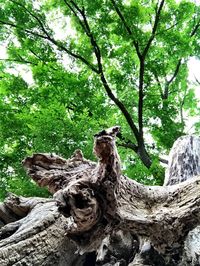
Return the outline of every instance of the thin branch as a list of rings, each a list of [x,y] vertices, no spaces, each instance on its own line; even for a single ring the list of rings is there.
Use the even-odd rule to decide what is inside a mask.
[[[21,7],[31,16],[37,21],[42,30],[48,38],[51,38],[49,34],[45,28],[41,20],[32,12],[23,5],[20,3],[16,1],[13,0],[9,0],[12,2],[17,5]]]
[[[144,95],[143,88],[144,82],[144,78],[145,64],[144,59],[141,59],[140,62],[139,79],[139,92],[138,109],[138,121],[139,127],[140,141],[142,144],[143,140],[143,101]]]
[[[138,146],[130,141],[131,140],[126,140],[123,136],[121,132],[120,131],[117,135],[118,138],[120,139],[121,143],[118,143],[118,146],[120,146],[131,149],[137,153],[138,151]]]
[[[159,78],[156,72],[154,71],[152,72],[154,76],[159,87],[159,90],[161,98],[163,99],[163,95],[162,86],[160,82]]]
[[[151,35],[144,50],[142,54],[142,57],[146,58],[145,57],[147,54],[153,40],[154,40],[155,36],[158,26],[160,18],[161,12],[165,2],[165,0],[162,0],[157,11],[156,10],[156,14],[154,24],[153,26]]]
[[[131,29],[126,22],[124,17],[118,7],[115,1],[116,0],[111,0],[112,3],[116,11],[124,26],[129,35],[132,35],[132,30]]]
[[[113,101],[119,108],[123,114],[132,131],[136,138],[137,142],[139,142],[139,133],[137,128],[130,114],[122,102],[117,98],[114,95],[108,84],[106,79],[103,73],[101,75],[101,80],[104,87],[110,99],[114,100]]]
[[[176,26],[181,22],[179,21],[177,22],[171,26],[167,28],[164,30],[160,31],[155,34],[157,36],[165,32],[170,30]]]
[[[102,71],[101,55],[99,47],[92,33],[87,19],[85,13],[84,9],[81,10],[74,1],[70,1],[71,5],[65,0],[64,1],[65,3],[73,13],[76,17],[78,19],[79,23],[81,26],[83,30],[89,38],[97,60],[99,71],[100,74]],[[81,15],[82,19],[81,21],[80,17]]]
[[[29,34],[46,40],[52,43],[58,48],[64,51],[71,56],[77,59],[78,59],[88,66],[94,72],[99,74],[98,68],[97,70],[89,61],[88,61],[83,57],[80,55],[75,53],[68,49],[64,46],[58,41],[57,41],[52,37],[45,35],[43,35],[34,31],[28,30],[23,28],[23,27],[13,24],[15,23],[7,22],[0,20],[0,24],[1,24],[13,27],[14,28],[22,30],[24,32]]]
[[[169,91],[169,87],[170,85],[174,80],[178,74],[179,72],[182,61],[183,60],[179,59],[175,69],[174,73],[170,79],[171,80],[168,80],[166,81],[164,90],[163,99],[167,99],[168,97]]]
[[[144,95],[143,94],[144,74],[145,67],[144,60],[145,62],[145,57],[147,53],[156,32],[160,16],[161,11],[164,4],[164,0],[162,0],[160,5],[158,9],[158,11],[156,11],[156,16],[151,36],[142,54],[141,53],[140,51],[138,42],[134,40],[133,41],[134,46],[139,59],[140,59],[140,64],[139,83],[139,92],[138,111],[138,120],[139,130],[139,134],[138,138],[140,145],[144,142],[143,137],[143,99]],[[127,32],[131,37],[132,35],[132,31],[130,27],[128,25],[122,13],[116,3],[115,0],[111,0],[112,3],[115,9]]]
[[[138,112],[138,118],[139,130],[137,140],[140,145],[143,141],[143,134],[142,130],[143,126],[142,117],[143,99],[143,88],[144,64],[142,55],[140,51],[138,42],[134,40],[133,43],[135,47],[136,51],[137,54],[140,60],[140,65],[139,84],[139,93]],[[131,29],[126,22],[126,21],[123,15],[117,5],[115,1],[116,0],[111,0],[112,3],[115,9],[125,28],[128,33],[128,34],[132,36],[132,31]]]
[[[144,76],[145,62],[145,55],[140,52],[140,50],[139,43],[135,40],[131,29],[126,22],[126,21],[123,15],[117,5],[115,1],[116,0],[111,0],[112,3],[116,11],[126,30],[133,40],[133,44],[136,50],[136,52],[140,61],[139,81],[139,91],[138,110],[138,120],[139,130],[137,130],[138,133],[136,137],[138,145],[138,153],[141,159],[145,165],[149,168],[151,164],[151,161],[149,156],[145,148],[144,140],[143,135],[143,96],[144,98],[143,91]],[[154,31],[157,27],[155,27]]]
[[[180,118],[182,126],[183,128],[184,126],[185,123],[184,122],[183,110],[183,107],[185,103],[185,100],[186,96],[185,94],[181,102],[180,103]]]
[[[136,154],[138,151],[138,146],[132,143],[117,143],[118,146],[130,149],[134,151]]]
[[[179,71],[181,65],[181,61],[183,60],[179,59],[177,64],[176,67],[175,71],[173,75],[169,81],[167,81],[168,85],[170,85],[176,77]]]
[[[48,40],[48,37],[34,31],[29,30],[25,29],[22,27],[14,24],[14,23],[7,21],[0,20],[0,24],[8,26],[24,31],[26,33],[30,34],[34,36],[40,37],[40,38]]]
[[[67,105],[66,107],[65,105],[66,109],[68,109],[69,111],[73,111],[73,113],[75,109],[72,107]]]
[[[192,31],[190,35],[190,37],[193,37],[196,33],[200,27],[200,19]]]
[[[143,104],[144,94],[143,90],[144,82],[145,64],[145,62],[146,56],[153,41],[157,30],[159,21],[160,19],[161,11],[163,7],[165,0],[162,0],[156,12],[154,24],[153,26],[151,35],[140,57],[139,56],[140,61],[139,80],[139,91],[138,110],[138,121],[139,127],[140,141],[140,145],[144,145],[143,132]],[[158,4],[160,2],[157,2],[157,6]]]
[[[40,57],[37,53],[35,53],[33,49],[29,49],[29,50],[36,58],[45,63],[45,60]]]
[[[130,27],[128,25],[122,13],[118,7],[115,1],[116,0],[111,0],[112,3],[116,11],[116,12],[121,20],[128,34],[133,37],[132,31]],[[141,58],[141,53],[140,51],[138,42],[135,40],[133,40],[133,44],[136,50],[136,52],[139,58]]]
[[[103,71],[103,69],[101,61],[101,54],[100,49],[92,33],[91,32],[90,27],[88,23],[87,19],[85,15],[85,13],[83,10],[83,16],[84,22],[86,29],[86,33],[87,35],[90,39],[91,45],[93,46],[95,54],[97,60],[100,73],[104,72]]]
[[[79,22],[84,31],[90,40],[90,42],[94,50],[98,65],[98,69],[100,76],[101,81],[110,99],[116,104],[123,114],[138,142],[139,138],[139,133],[137,128],[133,121],[133,120],[130,114],[123,103],[116,97],[115,96],[110,87],[105,77],[101,60],[102,60],[100,48],[99,47],[90,28],[84,9],[80,9],[74,2],[75,1],[70,1],[70,4],[65,0],[64,1],[70,9],[78,19]],[[81,15],[82,19],[81,21],[80,17]]]
[[[182,132],[183,134],[185,124],[184,117],[184,115],[183,110],[187,94],[188,88],[186,87],[184,91],[184,95],[183,95],[182,100],[180,96],[180,120],[182,128]]]
[[[168,164],[168,160],[167,160],[163,158],[158,158],[161,163],[169,165]]]
[[[53,62],[57,62],[57,60],[56,59],[52,59],[48,60],[46,58],[44,59],[36,53],[33,49],[29,49],[29,50],[31,53],[32,54],[33,54],[36,59],[37,60],[38,60],[44,64],[45,65],[48,63]],[[52,65],[51,64],[51,68],[54,70],[57,70],[57,68]]]
[[[4,58],[0,58],[0,61],[2,61],[15,62],[25,64],[37,65],[37,64],[27,60],[25,60],[22,58],[23,59],[18,59]]]
[[[200,85],[200,81],[198,80],[196,76],[195,75],[195,80],[198,84],[199,85]]]

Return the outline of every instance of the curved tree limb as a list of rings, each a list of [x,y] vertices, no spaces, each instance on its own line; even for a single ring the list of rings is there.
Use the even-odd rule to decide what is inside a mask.
[[[115,96],[110,86],[109,85],[105,75],[105,72],[103,68],[101,50],[91,29],[86,16],[84,8],[81,9],[74,1],[70,1],[64,0],[64,1],[67,6],[78,20],[83,30],[88,37],[90,41],[92,47],[97,61],[99,76],[100,74],[100,79],[105,90],[108,96],[116,105],[121,111],[123,114],[135,137],[138,142],[139,142],[139,133],[137,128],[132,118],[130,113],[127,109],[123,102],[118,98]]]

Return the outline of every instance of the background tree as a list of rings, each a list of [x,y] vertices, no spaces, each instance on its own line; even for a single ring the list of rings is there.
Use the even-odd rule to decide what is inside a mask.
[[[193,56],[199,56],[199,33],[200,21],[198,15],[200,7],[194,1],[144,1],[118,1],[112,0],[91,2],[86,0],[74,1],[26,1],[10,0],[0,2],[1,6],[0,15],[1,32],[0,36],[2,43],[6,45],[8,57],[1,63],[1,118],[1,165],[2,193],[7,190],[26,195],[41,193],[47,195],[46,191],[36,192],[35,186],[23,176],[19,163],[26,155],[36,151],[55,152],[67,157],[78,147],[84,148],[85,157],[92,158],[91,150],[92,142],[91,134],[102,128],[119,123],[122,127],[122,132],[119,136],[120,153],[124,163],[124,170],[131,177],[146,183],[162,183],[164,170],[158,165],[163,153],[167,152],[176,138],[185,133],[186,126],[185,115],[197,115],[199,111],[193,88],[188,82],[188,71],[187,62]],[[23,76],[10,74],[8,68],[24,63],[32,73],[33,79],[33,84],[25,82]]]

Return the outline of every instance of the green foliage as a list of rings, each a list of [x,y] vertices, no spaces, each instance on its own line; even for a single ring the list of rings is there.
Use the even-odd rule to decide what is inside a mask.
[[[0,169],[1,177],[0,198],[4,197],[7,191],[28,195],[48,196],[47,191],[36,187],[25,174],[20,163],[27,156],[35,152],[54,152],[68,158],[76,148],[83,149],[86,158],[95,159],[92,153],[93,139],[93,134],[103,128],[118,124],[122,127],[122,134],[126,142],[137,144],[137,139],[126,119],[116,104],[109,98],[101,79],[101,75],[93,70],[99,67],[91,34],[101,50],[101,60],[104,76],[115,97],[123,103],[138,129],[139,125],[138,111],[139,91],[138,87],[141,82],[141,60],[138,55],[137,46],[141,54],[152,37],[146,57],[144,59],[143,88],[143,108],[142,117],[145,147],[152,161],[151,167],[147,169],[134,151],[120,146],[120,155],[122,159],[124,171],[128,176],[146,184],[161,184],[164,176],[164,171],[158,160],[158,156],[168,152],[176,138],[184,134],[186,130],[184,115],[197,116],[199,111],[193,87],[188,81],[188,71],[187,62],[191,57],[200,55],[199,47],[200,33],[198,24],[200,7],[192,1],[186,0],[179,1],[171,0],[165,2],[160,14],[155,34],[152,33],[156,16],[155,12],[158,8],[157,1],[139,0],[114,1],[125,19],[125,25],[113,5],[113,1],[104,0],[99,1],[77,0],[75,2],[85,14],[91,31],[88,35],[82,24],[85,20],[74,14],[67,4],[74,1],[49,0],[44,1],[24,0],[0,0],[0,40],[3,45],[7,45],[8,60],[1,61],[0,70]],[[18,69],[19,65],[25,66],[28,72],[13,74],[14,69]],[[28,73],[32,74],[33,82],[26,82]],[[196,127],[197,133],[200,127],[197,122]],[[127,26],[132,34],[127,33]]]

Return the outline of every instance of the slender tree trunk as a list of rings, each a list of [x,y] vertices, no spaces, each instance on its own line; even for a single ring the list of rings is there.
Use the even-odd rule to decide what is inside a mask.
[[[138,152],[137,152],[139,156],[139,157],[143,163],[147,168],[150,168],[152,163],[152,162],[149,155],[146,150],[144,144],[142,144],[142,145],[138,147]]]

